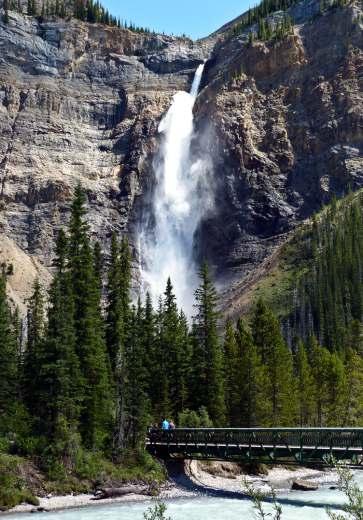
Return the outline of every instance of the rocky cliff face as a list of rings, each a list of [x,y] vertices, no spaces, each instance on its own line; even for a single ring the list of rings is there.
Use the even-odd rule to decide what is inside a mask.
[[[201,232],[202,246],[206,256],[214,259],[221,277],[239,279],[257,267],[275,248],[285,235],[296,223],[309,216],[334,195],[339,196],[351,189],[356,189],[363,185],[363,118],[362,73],[363,59],[362,10],[354,4],[349,7],[332,9],[320,16],[315,11],[320,7],[314,2],[306,2],[291,9],[293,18],[302,22],[294,26],[294,34],[276,42],[247,44],[245,35],[217,44],[210,61],[205,80],[205,87],[199,98],[197,114],[199,129],[209,127],[213,140],[215,174],[217,187],[216,212],[205,223]]]
[[[143,35],[104,26],[58,20],[41,23],[33,18],[10,12],[10,25],[0,24],[0,169],[1,187],[0,230],[1,234],[0,253],[2,259],[15,263],[15,272],[24,270],[23,253],[30,258],[32,269],[27,269],[29,284],[19,283],[12,279],[14,294],[18,293],[21,301],[28,293],[29,287],[41,264],[46,268],[50,267],[54,241],[58,228],[67,222],[70,196],[79,179],[88,193],[90,205],[90,222],[92,230],[106,245],[111,231],[127,232],[134,206],[135,197],[140,196],[140,177],[150,178],[150,158],[154,149],[156,129],[161,116],[169,105],[172,95],[178,90],[188,88],[195,69],[207,53],[206,46],[196,45],[187,40],[164,36]],[[2,246],[6,238],[12,242],[11,248]]]
[[[0,24],[0,170],[1,184],[0,233],[0,256],[15,263],[15,270],[29,269],[29,283],[39,269],[49,272],[55,231],[67,221],[69,200],[74,186],[80,179],[89,194],[91,229],[106,245],[112,230],[129,233],[132,243],[141,208],[147,204],[147,193],[153,182],[151,163],[157,142],[157,125],[176,90],[188,88],[197,64],[210,55],[202,88],[196,107],[197,130],[194,145],[196,155],[201,149],[213,157],[215,186],[215,209],[203,222],[196,236],[198,255],[206,257],[215,266],[221,283],[238,279],[255,269],[298,221],[307,217],[334,194],[340,195],[363,184],[362,9],[356,4],[316,16],[319,2],[307,1],[295,6],[293,15],[298,22],[292,35],[278,42],[248,44],[245,35],[229,38],[224,30],[214,37],[196,43],[167,36],[142,35],[119,29],[73,21],[52,20],[40,22],[33,18],[10,13],[10,25]],[[25,298],[30,287],[23,281],[13,282],[12,293],[18,302]]]

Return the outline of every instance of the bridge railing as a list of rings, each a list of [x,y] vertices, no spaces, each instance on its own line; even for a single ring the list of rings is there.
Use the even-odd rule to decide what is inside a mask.
[[[359,451],[363,450],[363,428],[229,428],[225,429],[207,428],[194,429],[190,428],[180,428],[172,430],[165,430],[153,429],[148,432],[148,444],[176,445],[235,445],[239,446],[248,445],[299,447],[349,449]]]

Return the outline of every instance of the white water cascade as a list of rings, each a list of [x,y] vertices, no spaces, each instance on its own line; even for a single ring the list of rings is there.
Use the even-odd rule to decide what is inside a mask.
[[[162,143],[153,163],[156,180],[156,185],[153,202],[154,228],[152,235],[143,230],[140,235],[140,244],[142,263],[141,275],[144,287],[149,290],[155,300],[164,292],[167,278],[171,278],[178,303],[182,306],[185,312],[190,315],[192,311],[193,294],[196,281],[195,267],[193,261],[193,236],[209,199],[203,187],[207,165],[205,160],[200,159],[192,163],[190,157],[190,150],[193,133],[193,110],[203,73],[204,64],[200,64],[196,72],[190,93],[180,91],[175,94],[170,108],[159,124],[158,130],[162,137]]]

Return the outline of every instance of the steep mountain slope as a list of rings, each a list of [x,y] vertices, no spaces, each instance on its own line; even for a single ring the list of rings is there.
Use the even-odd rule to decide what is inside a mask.
[[[92,231],[101,238],[106,250],[111,229],[128,233],[134,245],[141,212],[148,209],[148,197],[153,185],[152,159],[157,143],[157,125],[175,90],[188,88],[197,65],[209,56],[202,90],[195,108],[197,129],[193,145],[196,159],[202,152],[212,157],[215,195],[215,211],[206,216],[195,238],[197,256],[206,258],[215,267],[221,287],[254,271],[300,220],[309,216],[334,194],[340,196],[363,185],[362,134],[363,107],[362,94],[362,5],[355,2],[343,7],[326,8],[321,15],[319,1],[305,0],[290,8],[289,13],[296,22],[294,33],[278,40],[248,42],[248,29],[238,35],[232,35],[229,24],[214,35],[199,42],[152,34],[140,34],[96,24],[50,18],[44,21],[10,12],[10,24],[0,23],[0,171],[2,183],[1,232],[28,256],[48,268],[51,264],[53,239],[57,229],[67,220],[69,199],[75,183],[80,179],[88,192]],[[26,286],[15,289],[21,300],[26,294]],[[15,253],[12,260],[18,269],[20,261]],[[271,17],[272,22],[283,15],[277,13]],[[134,246],[135,267],[137,263],[137,250]]]
[[[362,185],[362,132],[363,110],[362,87],[363,42],[361,8],[357,5],[329,9],[321,15],[311,12],[312,5],[319,9],[319,4],[304,2],[290,9],[290,15],[301,21],[294,29],[294,33],[278,40],[248,42],[248,30],[236,37],[228,37],[216,46],[209,63],[204,89],[199,98],[197,115],[200,133],[206,126],[211,136],[210,148],[214,150],[214,165],[217,189],[215,214],[206,222],[201,233],[204,254],[209,258],[213,258],[221,275],[246,273],[255,268],[294,225],[314,212],[334,194],[341,197],[350,187],[354,190]]]
[[[286,338],[292,345],[299,337],[307,342],[313,334],[321,344],[332,349],[341,350],[351,341],[355,342],[355,348],[361,349],[361,326],[363,307],[362,278],[363,218],[363,191],[359,190],[338,201],[334,199],[332,203],[291,232],[286,242],[276,249],[274,255],[227,294],[223,304],[223,312],[232,319],[249,315],[255,302],[261,297],[279,317]]]

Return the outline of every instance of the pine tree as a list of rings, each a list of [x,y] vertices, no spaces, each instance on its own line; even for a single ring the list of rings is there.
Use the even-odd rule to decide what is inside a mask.
[[[343,426],[358,426],[362,424],[363,416],[363,361],[362,356],[358,354],[355,350],[351,348],[347,350],[345,360],[345,372],[347,380],[346,383],[346,390],[344,409],[344,413],[339,424]]]
[[[179,397],[176,412],[187,408],[190,406],[190,389],[192,378],[192,344],[189,331],[189,326],[187,318],[183,311],[179,311],[178,337],[180,344],[179,346],[180,358],[176,376],[179,383]]]
[[[39,416],[41,412],[39,409],[38,394],[40,382],[39,368],[44,345],[43,345],[45,330],[45,304],[43,291],[38,278],[34,281],[33,292],[28,304],[27,321],[27,343],[24,355],[23,377],[24,383],[23,385],[24,389],[23,393],[27,407],[31,413]]]
[[[40,432],[47,434],[55,443],[59,440],[72,442],[77,431],[81,406],[83,381],[76,351],[75,309],[71,275],[67,265],[67,239],[64,232],[60,231],[56,246],[56,258],[55,262],[56,272],[49,293],[48,325],[44,341],[40,341],[41,349],[38,355],[38,373],[35,378],[37,385],[35,395],[38,400],[37,408]],[[65,452],[56,454],[66,456]]]
[[[217,294],[211,280],[207,264],[203,264],[199,272],[200,285],[195,292],[196,307],[197,313],[194,319],[194,362],[195,376],[194,393],[196,398],[201,400],[200,405],[205,405],[212,420],[216,426],[223,426],[225,422],[225,410],[223,376],[223,362],[222,349],[218,337],[217,324],[218,326],[218,312],[216,311],[217,301]]]
[[[266,426],[270,424],[272,412],[271,404],[266,391],[269,387],[269,382],[267,368],[263,366],[261,358],[253,341],[252,335],[241,318],[237,323],[236,341],[238,352],[238,380],[240,384],[239,411],[239,425],[247,427]]]
[[[344,350],[348,351],[351,349],[356,352],[362,356],[363,354],[363,327],[362,323],[358,320],[352,320],[349,325],[348,329],[346,333],[344,344]]]
[[[162,379],[164,403],[164,409],[162,415],[171,415],[176,417],[183,407],[182,403],[183,399],[182,394],[182,388],[184,387],[182,369],[182,353],[181,334],[179,318],[179,314],[171,281],[169,277],[164,294],[164,298],[160,336],[160,343],[162,367],[162,371],[161,375]]]
[[[121,268],[119,254],[119,245],[117,241],[116,234],[112,235],[110,254],[111,252],[111,258],[108,273],[108,287],[107,285],[108,302],[106,326],[106,340],[109,357],[113,371],[115,370],[116,362],[119,350],[124,342],[123,336],[124,334],[124,325],[122,317],[120,288],[121,282]]]
[[[130,441],[130,414],[129,410],[132,405],[129,400],[128,384],[134,384],[134,380],[130,378],[129,371],[130,365],[127,358],[128,352],[133,352],[135,319],[130,307],[131,258],[127,240],[123,239],[119,247],[114,235],[111,246],[111,264],[109,276],[109,291],[110,295],[108,313],[108,347],[114,369],[114,376],[116,387],[116,415],[114,429],[114,455],[117,459],[124,448],[125,449]],[[131,438],[135,440],[136,428]]]
[[[272,312],[261,299],[257,303],[254,310],[252,322],[253,339],[264,364],[267,366],[269,379],[269,392],[266,394],[271,398],[272,414],[272,422],[274,426],[287,426],[294,422],[296,414],[296,401],[294,393],[292,355],[283,339],[280,328],[280,324]]]
[[[83,189],[78,185],[73,199],[70,226],[69,251],[69,262],[72,279],[75,308],[75,323],[77,352],[84,381],[85,381],[81,419],[81,431],[84,442],[90,448],[98,446],[103,442],[111,415],[111,394],[109,367],[104,336],[103,318],[101,314],[100,291],[101,282],[97,277],[93,252],[90,244],[88,227],[85,220],[85,204],[86,198]]]
[[[131,253],[129,245],[127,238],[124,237],[121,242],[120,249],[120,270],[121,274],[120,283],[120,302],[122,317],[126,329],[127,329],[130,311],[130,307],[131,299],[130,295],[131,285]]]
[[[325,421],[325,425],[329,427],[340,425],[346,409],[347,397],[348,390],[347,386],[347,382],[344,365],[340,355],[334,352],[330,356],[330,360],[328,367],[326,384],[327,400],[327,405]]]
[[[172,401],[170,385],[171,376],[170,363],[172,359],[174,364],[173,368],[175,368],[175,357],[177,353],[178,343],[176,338],[178,319],[178,311],[171,281],[169,277],[165,290],[163,299],[159,299],[159,308],[156,316],[157,324],[157,331],[156,352],[155,362],[157,366],[155,375],[158,382],[158,386],[153,393],[155,400],[154,414],[158,417],[166,417],[172,415]],[[174,380],[173,394],[175,395],[177,386]]]
[[[12,432],[14,426],[13,421],[19,402],[19,365],[17,337],[14,328],[13,320],[6,293],[6,276],[4,271],[0,276],[0,414],[1,418],[0,425],[0,434],[3,435]]]
[[[149,292],[147,292],[145,301],[144,320],[143,318],[142,335],[143,347],[145,355],[145,362],[147,378],[147,393],[150,399],[152,413],[154,413],[157,402],[157,389],[158,385],[156,385],[158,369],[157,362],[157,342],[156,317],[153,308],[151,296]]]
[[[310,426],[313,424],[314,416],[314,396],[316,393],[315,384],[308,358],[304,344],[300,341],[298,344],[295,359],[295,376],[297,397],[299,425],[302,427],[305,426]]]
[[[125,354],[126,370],[127,375],[126,384],[123,390],[125,394],[127,422],[126,441],[126,445],[134,449],[144,447],[145,432],[150,419],[150,403],[146,392],[147,386],[147,376],[145,362],[145,356],[144,345],[142,341],[142,331],[144,320],[144,310],[139,300],[137,309],[133,309],[130,316],[129,335]]]
[[[311,337],[310,340],[310,344],[309,348],[312,368],[312,372],[314,379],[314,384],[315,392],[314,396],[315,410],[315,425],[321,427],[326,425],[326,415],[329,401],[328,384],[327,384],[330,365],[330,357],[331,355],[329,351],[319,345],[315,337]]]
[[[226,323],[224,346],[224,387],[225,393],[226,413],[229,426],[234,427],[241,425],[240,405],[241,399],[241,382],[239,378],[240,360],[238,354],[238,350],[234,328],[232,323],[229,319]]]

